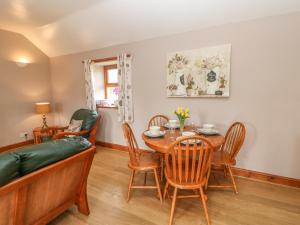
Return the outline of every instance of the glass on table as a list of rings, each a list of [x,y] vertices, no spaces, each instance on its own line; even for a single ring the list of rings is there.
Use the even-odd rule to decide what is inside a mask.
[[[195,132],[196,132],[196,127],[194,121],[190,120],[188,122],[188,126],[190,127],[190,131]]]
[[[176,128],[171,126],[170,127],[170,123],[168,127],[169,132],[169,136],[171,141],[174,141],[176,138],[176,131],[175,133]]]

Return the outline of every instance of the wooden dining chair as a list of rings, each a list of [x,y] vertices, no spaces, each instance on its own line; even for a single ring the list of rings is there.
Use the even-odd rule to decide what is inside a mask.
[[[149,130],[150,126],[159,126],[161,127],[165,125],[169,120],[170,119],[166,116],[162,115],[157,115],[153,116],[150,120],[148,124],[148,128]]]
[[[228,171],[232,184],[233,185],[209,185],[209,187],[218,188],[229,188],[227,187],[233,188],[234,192],[238,194],[237,188],[233,175],[231,168],[233,166],[236,164],[236,157],[240,150],[243,144],[245,138],[246,130],[244,124],[239,122],[236,122],[231,125],[226,134],[224,143],[221,147],[219,151],[214,152],[213,158],[212,161],[212,172],[220,171],[220,170],[224,172],[224,176],[227,177],[227,173]]]
[[[123,123],[123,130],[124,136],[126,141],[130,159],[128,165],[131,170],[131,174],[128,189],[127,201],[131,200],[130,199],[130,195],[131,189],[157,189],[159,198],[162,204],[162,196],[159,182],[158,171],[160,167],[160,155],[154,152],[140,150],[137,143],[136,139],[131,128],[128,123]],[[138,172],[144,172],[145,174],[144,181],[144,185],[142,186],[133,185],[135,174]],[[151,186],[152,185],[146,185],[147,173],[152,171],[154,173],[155,185]]]
[[[177,198],[200,198],[203,206],[207,223],[209,225],[210,223],[206,201],[208,200],[207,196],[204,192],[204,188],[206,184],[207,179],[211,161],[213,148],[209,140],[205,138],[198,136],[192,137],[185,137],[178,140],[173,143],[169,149],[168,153],[165,156],[165,162],[166,166],[165,171],[165,175],[167,180],[166,185],[164,191],[164,199],[168,191],[169,186],[173,186],[174,190],[172,202],[171,213],[169,221],[169,225],[172,225],[176,201]],[[193,195],[177,195],[179,189],[195,190]]]
[[[169,120],[169,118],[167,116],[158,114],[158,115],[153,116],[149,121],[148,124],[148,130],[149,130],[151,126],[160,126],[162,131],[163,129],[164,131],[164,127],[163,127]],[[165,155],[161,154],[160,153],[161,160],[161,164],[160,177],[162,181],[163,178],[163,171],[164,165],[163,156]]]

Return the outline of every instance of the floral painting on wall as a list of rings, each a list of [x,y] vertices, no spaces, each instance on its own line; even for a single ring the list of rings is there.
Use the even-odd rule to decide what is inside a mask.
[[[209,47],[193,50],[171,53],[167,55],[167,96],[170,97],[229,97],[230,66],[231,44]]]

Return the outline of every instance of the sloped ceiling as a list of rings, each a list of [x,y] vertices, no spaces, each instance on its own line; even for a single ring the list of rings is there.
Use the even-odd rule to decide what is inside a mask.
[[[0,0],[0,29],[9,30],[23,34],[50,57],[85,51],[125,43],[194,30],[216,25],[252,19],[262,17],[278,15],[293,12],[300,11],[300,0]]]

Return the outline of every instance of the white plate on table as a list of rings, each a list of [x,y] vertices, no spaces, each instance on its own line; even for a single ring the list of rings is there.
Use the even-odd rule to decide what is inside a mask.
[[[186,131],[182,132],[182,137],[191,137],[196,135],[196,133],[194,132],[189,131]]]
[[[154,134],[152,133],[148,130],[144,132],[144,135],[151,138],[161,137],[165,135],[166,132],[165,131],[161,131],[157,134]]]
[[[192,139],[188,139],[190,140],[185,140],[181,142],[181,143],[185,145],[189,144],[189,145],[197,143],[196,144],[202,143],[201,142],[201,141],[197,139],[198,140]],[[179,138],[183,138],[183,136],[179,136],[181,137],[177,137],[176,140],[181,139]]]
[[[171,128],[176,129],[180,128],[180,124],[176,124],[176,125],[171,127],[169,123],[167,123],[163,126],[166,128],[171,129]]]
[[[198,130],[197,128],[197,133],[203,134],[206,135],[215,135],[219,134],[219,131],[215,129],[209,129],[199,128]]]

